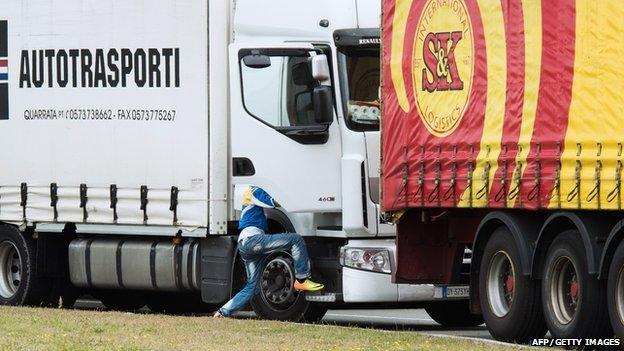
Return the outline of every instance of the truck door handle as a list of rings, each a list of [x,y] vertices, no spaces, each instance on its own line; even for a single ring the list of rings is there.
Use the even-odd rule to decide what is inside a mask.
[[[232,165],[233,165],[233,173],[232,173],[234,177],[241,176],[253,176],[255,173],[255,169],[253,164],[251,160],[247,158],[243,157],[234,157]]]

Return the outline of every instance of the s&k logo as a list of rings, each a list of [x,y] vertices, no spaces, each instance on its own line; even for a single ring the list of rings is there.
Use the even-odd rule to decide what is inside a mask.
[[[447,136],[455,131],[460,124],[468,104],[471,92],[475,60],[474,53],[473,30],[470,15],[464,0],[428,0],[419,19],[415,37],[412,67],[412,75],[415,99],[419,116],[429,132],[438,138]]]
[[[456,31],[454,32],[430,33],[426,36],[423,55],[425,67],[422,71],[422,89],[430,92],[452,90],[463,90],[464,84],[459,75],[454,53],[458,43],[462,38],[462,31]]]

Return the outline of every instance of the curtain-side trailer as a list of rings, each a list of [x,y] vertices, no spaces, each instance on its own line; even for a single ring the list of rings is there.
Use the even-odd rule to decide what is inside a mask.
[[[623,83],[621,64],[624,47],[618,39],[624,31],[620,1],[556,0],[552,1],[386,0],[383,4],[382,205],[398,221],[396,282],[453,284],[464,247],[472,248],[470,291],[472,310],[482,313],[491,334],[498,340],[526,342],[543,337],[548,330],[554,338],[607,338],[624,335],[624,255],[622,205]]]

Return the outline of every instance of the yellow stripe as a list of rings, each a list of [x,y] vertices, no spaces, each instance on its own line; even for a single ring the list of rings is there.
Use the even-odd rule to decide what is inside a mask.
[[[476,195],[480,192],[489,194],[497,168],[503,129],[503,124],[505,109],[507,74],[505,29],[501,1],[479,0],[478,2],[483,22],[486,47],[487,69],[487,98],[483,134],[481,141],[475,169],[472,176],[473,180],[473,207],[486,207],[489,199],[484,194],[479,200]],[[469,194],[468,188],[462,196],[459,206],[468,206]],[[489,163],[489,172],[485,171]],[[486,182],[486,173],[488,181]]]
[[[390,65],[391,77],[396,94],[396,96],[400,106],[404,112],[409,112],[410,108],[405,85],[402,67],[403,61],[404,45],[404,41],[409,13],[411,6],[413,0],[396,0],[395,7],[395,11],[393,19],[392,39],[391,48],[391,60]]]
[[[530,150],[530,144],[533,133],[536,114],[541,72],[542,42],[542,10],[540,1],[522,1],[523,10],[525,41],[525,76],[524,99],[521,126],[518,144],[520,149],[516,157],[516,168],[512,179],[517,179],[517,172],[521,171],[523,176],[526,167],[527,157]],[[518,198],[507,199],[507,207],[513,207]],[[517,185],[516,181],[512,181],[510,188],[512,192]]]
[[[624,9],[620,1],[576,0],[576,33],[573,89],[564,152],[562,156],[561,192],[562,196],[562,207],[571,209],[579,206],[578,197],[569,202],[565,198],[576,189],[576,168],[577,160],[581,162],[580,179],[580,206],[585,209],[596,209],[599,205],[598,196],[588,200],[588,196],[596,189],[597,160],[603,161],[600,173],[600,207],[604,209],[618,209],[617,201],[608,203],[607,196],[615,187],[615,172],[618,156],[618,141],[624,140],[624,105],[622,95],[624,88],[623,76],[621,70],[624,65],[624,47],[621,43],[621,34],[624,30]],[[559,204],[554,196],[550,203],[551,208]],[[581,143],[581,154],[577,156],[577,143]],[[596,143],[601,143],[601,149]]]

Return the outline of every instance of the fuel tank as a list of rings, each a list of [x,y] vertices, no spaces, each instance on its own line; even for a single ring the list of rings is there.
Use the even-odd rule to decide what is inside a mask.
[[[173,291],[194,291],[199,290],[200,278],[200,265],[199,241],[194,239],[184,241],[178,245],[174,244],[170,241],[133,239],[129,240],[97,238],[82,238],[71,241],[69,248],[69,266],[71,283],[76,286],[86,288]]]

